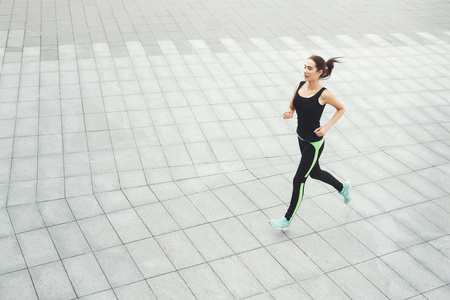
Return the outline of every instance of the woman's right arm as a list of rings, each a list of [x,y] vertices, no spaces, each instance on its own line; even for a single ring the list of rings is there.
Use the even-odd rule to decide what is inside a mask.
[[[296,95],[300,82],[296,87],[295,91],[293,95],[290,103],[288,107],[283,113],[283,118],[285,119],[289,119],[293,118],[293,113],[294,115],[295,109],[293,103],[294,97],[295,99],[295,93]]]

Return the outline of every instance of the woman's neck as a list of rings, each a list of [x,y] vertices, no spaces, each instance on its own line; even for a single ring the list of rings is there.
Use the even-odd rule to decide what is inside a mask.
[[[313,80],[315,81],[308,81],[307,84],[308,82],[307,88],[308,90],[312,90],[312,91],[320,89],[320,84],[318,80]]]

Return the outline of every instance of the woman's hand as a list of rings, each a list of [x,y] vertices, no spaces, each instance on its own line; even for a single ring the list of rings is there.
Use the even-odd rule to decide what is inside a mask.
[[[324,126],[322,126],[318,128],[314,131],[317,136],[321,137],[325,136],[328,130],[329,129]]]
[[[289,119],[293,118],[293,115],[294,111],[292,109],[288,108],[283,112],[283,118],[285,119]]]

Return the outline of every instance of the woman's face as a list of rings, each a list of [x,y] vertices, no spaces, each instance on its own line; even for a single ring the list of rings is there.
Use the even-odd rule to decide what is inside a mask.
[[[306,81],[310,81],[319,80],[320,76],[321,75],[323,71],[322,70],[318,71],[316,67],[316,63],[313,60],[309,59],[305,62],[304,69],[304,77]]]

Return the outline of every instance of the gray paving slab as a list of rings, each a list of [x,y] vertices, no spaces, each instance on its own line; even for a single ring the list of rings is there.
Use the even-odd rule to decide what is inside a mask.
[[[179,229],[179,225],[175,221],[170,215],[162,204],[158,202],[153,204],[145,205],[137,208],[136,211],[139,215],[142,220],[147,227],[154,236],[167,233],[172,232]]]
[[[273,297],[275,299],[284,299],[287,297],[296,297],[304,299],[312,299],[301,287],[299,284],[295,283],[295,284],[290,285],[277,289],[271,291],[270,293]]]
[[[178,273],[173,272],[162,276],[154,277],[148,280],[148,283],[157,298],[172,299],[177,299],[180,297],[187,299],[196,299],[186,284]]]
[[[244,252],[255,249],[261,247],[261,244],[250,231],[246,229],[245,225],[236,218],[230,218],[218,221],[212,223],[212,225],[229,247],[233,249],[234,253],[239,253]]]
[[[42,216],[46,225],[49,226],[75,221],[75,219],[65,199],[61,199],[59,200],[49,201],[37,203],[39,208]]]
[[[314,299],[351,299],[325,274],[324,275],[318,276],[301,282],[301,287]]]
[[[226,258],[212,262],[211,266],[216,273],[221,279],[236,299],[237,298],[245,298],[259,293],[264,292],[264,288],[244,264],[237,256],[231,256]]]
[[[410,284],[421,293],[432,290],[445,285],[446,284],[442,281],[416,260],[411,256],[402,250],[382,257],[382,260],[387,264],[401,276]]]
[[[149,278],[164,274],[175,271],[175,269],[172,264],[155,239],[147,239],[127,244],[126,247],[133,259],[139,269],[145,278]]]
[[[63,224],[55,226],[48,228],[51,237],[59,256],[63,259],[82,254],[90,253],[91,249],[77,223],[75,222],[71,222],[69,223]]]
[[[225,242],[222,238],[214,229],[211,225],[207,224],[186,229],[185,232],[190,241],[193,243],[196,248],[205,259],[206,261],[210,261],[215,260],[232,255],[234,253],[229,246]]]
[[[342,227],[337,227],[330,229],[326,230],[319,233],[322,238],[333,247],[348,261],[353,264],[367,260],[375,257],[375,254],[371,251],[361,242],[353,236],[346,230]],[[340,243],[344,239],[347,243]]]
[[[116,246],[121,244],[120,238],[105,215],[98,216],[82,220],[81,219],[78,223],[82,231],[90,246],[94,251]]]
[[[281,287],[289,284],[295,281],[291,275],[284,269],[282,265],[278,263],[276,259],[264,248],[261,248],[254,250],[240,254],[239,257],[249,269],[252,273],[265,287],[269,289],[273,289]],[[264,266],[260,264],[261,259],[265,261],[265,265]],[[266,267],[270,268],[271,272],[266,272]]]
[[[385,295],[390,299],[405,299],[419,294],[419,292],[414,288],[402,277],[393,270],[386,264],[380,259],[376,258],[356,265],[355,268],[364,276],[376,287]]]
[[[444,287],[439,288],[432,291],[428,292],[424,294],[427,299],[438,299],[442,298],[443,299],[447,298],[450,294],[450,292],[448,286],[444,286]]]
[[[120,245],[121,246],[106,249],[96,252],[95,253],[96,258],[108,281],[113,288],[124,285],[139,281],[143,279],[143,277],[130,255],[124,246]]]
[[[40,298],[48,299],[55,298],[72,299],[76,297],[75,291],[74,290],[62,264],[59,260],[58,262],[51,263],[31,268],[30,269],[30,273],[36,288],[37,294]]]
[[[157,242],[160,244],[163,250],[174,266],[178,269],[180,269],[200,264],[204,262],[205,260],[201,253],[189,239],[184,232],[180,231],[174,231],[176,232],[169,233],[156,237]]]
[[[423,243],[425,244],[418,245],[407,249],[407,252],[418,261],[428,269],[438,276],[443,282],[448,283],[449,280],[445,271],[438,270],[441,268],[445,269],[449,266],[449,261],[447,257],[433,247],[427,243]]]
[[[1,210],[0,208],[1,223],[0,227],[1,229],[0,233],[0,237],[6,237],[14,234],[14,232],[7,210],[6,212],[6,208],[2,208]]]
[[[58,255],[51,238],[47,230],[45,229],[39,229],[37,230],[31,231],[19,234],[17,238],[26,262],[29,267],[40,265],[42,264],[59,260]],[[37,248],[40,251],[36,251]]]
[[[205,218],[194,205],[187,197],[181,197],[174,199],[164,201],[163,205],[174,219],[179,226],[184,229],[185,228],[196,226],[202,224],[207,223]]]
[[[36,292],[34,289],[32,281],[28,271],[26,270],[19,271],[1,275],[0,280],[0,294],[2,298],[9,299],[39,299],[36,294]],[[10,288],[13,286],[14,288]]]
[[[300,281],[308,279],[322,274],[322,272],[316,264],[306,255],[303,252],[296,244],[291,241],[285,241],[287,242],[280,243],[267,247],[267,249],[273,256],[289,273],[296,281]]]
[[[374,217],[367,220],[385,235],[391,239],[395,243],[401,247],[405,248],[422,243],[424,240],[418,235],[408,227],[406,226],[400,221],[389,214],[383,214]]]
[[[331,272],[329,275],[332,280],[338,284],[341,289],[352,299],[357,298],[357,299],[361,298],[388,299],[387,297],[372,284],[361,274],[352,266],[343,269]]]
[[[79,297],[85,296],[110,289],[110,285],[107,280],[99,264],[92,253],[89,253],[84,255],[78,256],[64,260],[63,261],[64,266],[77,295]]]
[[[325,272],[327,272],[341,268],[349,265],[349,262],[340,254],[327,243],[323,238],[316,234],[312,234],[293,240],[299,247],[311,260],[313,260],[318,267]]]
[[[1,274],[9,273],[10,272],[20,270],[26,268],[25,260],[19,246],[18,242],[14,236],[8,236],[10,237],[5,237],[0,240],[2,252],[1,261],[2,261],[0,270]]]
[[[450,113],[448,81],[450,31],[448,1],[425,4],[419,1],[380,3],[351,1],[340,7],[330,0],[317,2],[231,1],[113,1],[50,3],[15,0],[0,4],[0,241],[0,298],[10,299],[298,299],[448,299],[450,145]],[[333,188],[311,179],[307,181],[304,200],[290,229],[284,233],[272,230],[266,220],[283,215],[291,198],[292,180],[300,157],[295,134],[296,120],[284,120],[281,116],[302,76],[303,62],[312,54],[344,57],[324,85],[346,106],[346,113],[327,135],[320,166],[342,180],[349,179],[353,184],[353,201],[346,206]],[[335,110],[327,106],[321,122],[330,120]],[[307,12],[321,10],[320,22]]]
[[[399,247],[392,241],[388,238],[375,227],[365,220],[364,220],[344,225],[344,228],[360,241],[370,250],[375,254],[379,256],[399,250]]]
[[[230,292],[225,286],[219,278],[214,272],[209,265],[205,264],[200,265],[191,267],[180,271],[180,274],[188,285],[193,293],[197,299],[207,299],[211,298],[224,299],[232,299],[234,298]]]
[[[117,296],[117,298],[121,300],[132,299],[156,299],[154,295],[148,285],[146,281],[140,281],[140,282],[127,285],[117,288],[114,291]]]

